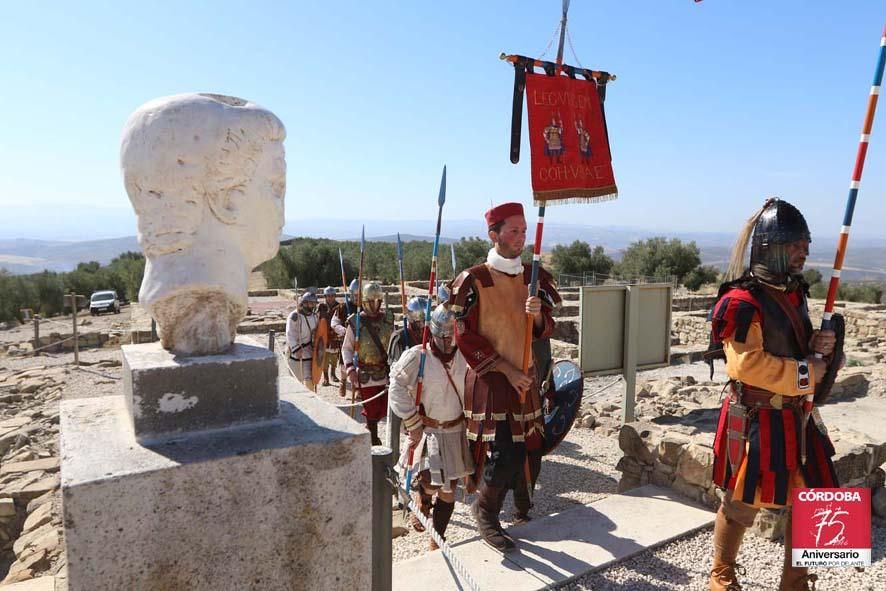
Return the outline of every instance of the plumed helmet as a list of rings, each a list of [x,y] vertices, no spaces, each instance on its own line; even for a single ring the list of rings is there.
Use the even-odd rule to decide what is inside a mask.
[[[423,296],[413,296],[407,301],[406,314],[410,323],[423,323],[425,318],[425,313],[427,305],[427,298]]]
[[[445,306],[441,304],[432,311],[430,319],[430,333],[436,337],[442,337],[453,336],[455,331],[455,314]]]
[[[355,278],[350,283],[348,288],[352,296],[356,296],[358,293],[359,287],[359,283],[357,279]]]
[[[307,291],[301,295],[299,299],[299,305],[302,305],[306,303],[317,303],[318,299],[316,295],[313,291]]]
[[[334,296],[338,293],[337,292],[336,288],[332,286],[328,286],[323,290],[323,294],[324,296],[328,296],[330,295]]]
[[[765,207],[754,225],[750,258],[751,266],[758,265],[763,265],[773,274],[786,274],[789,269],[789,264],[786,245],[799,240],[811,241],[811,235],[805,219],[800,211],[793,205],[775,197]]]
[[[383,299],[384,295],[381,285],[378,282],[372,281],[364,284],[362,291],[362,298],[363,302],[372,301],[374,300],[379,301]]]

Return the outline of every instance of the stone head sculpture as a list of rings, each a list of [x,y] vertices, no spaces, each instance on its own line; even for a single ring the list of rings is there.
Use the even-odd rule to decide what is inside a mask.
[[[233,341],[237,325],[246,314],[248,277],[253,269],[276,254],[284,218],[285,172],[284,148],[285,128],[279,119],[269,111],[249,101],[233,97],[199,93],[160,98],[144,104],[131,115],[124,129],[121,147],[121,164],[125,186],[138,218],[138,237],[147,259],[139,302],[158,323],[163,347],[181,355],[203,355],[223,352]]]

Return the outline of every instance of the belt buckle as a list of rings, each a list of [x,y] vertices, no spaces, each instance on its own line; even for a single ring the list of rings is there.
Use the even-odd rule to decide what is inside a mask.
[[[779,410],[783,410],[783,395],[776,393],[769,399],[769,403],[774,409]]]

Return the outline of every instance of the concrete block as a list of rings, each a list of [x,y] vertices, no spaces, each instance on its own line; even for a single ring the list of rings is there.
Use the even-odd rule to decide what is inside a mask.
[[[124,394],[132,426],[139,441],[157,440],[178,433],[225,427],[233,423],[272,418],[278,413],[277,380],[277,362],[275,354],[247,337],[239,337],[225,354],[191,357],[178,356],[162,348],[159,342],[147,344],[122,346],[123,360]]]
[[[128,589],[150,591],[173,590],[314,589],[319,590],[364,589],[370,588],[370,496],[371,469],[369,433],[339,410],[311,396],[302,388],[300,392],[281,395],[279,415],[274,419],[186,435],[148,446],[138,445],[130,429],[124,396],[62,401],[61,410],[62,491],[70,591]],[[288,383],[283,391],[299,390]]]

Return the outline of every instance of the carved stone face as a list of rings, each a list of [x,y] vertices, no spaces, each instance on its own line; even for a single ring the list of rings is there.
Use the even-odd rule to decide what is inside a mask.
[[[148,261],[139,301],[160,324],[163,346],[185,354],[219,353],[232,341],[236,326],[246,313],[247,277],[253,269],[276,254],[283,224],[286,168],[284,154],[285,128],[276,116],[256,104],[238,98],[211,94],[187,94],[161,98],[147,103],[134,112],[125,126],[121,148],[121,164],[126,190],[138,217],[139,239]]]
[[[212,215],[235,236],[250,264],[255,267],[275,254],[283,221],[283,198],[285,193],[284,126],[272,113],[243,99],[207,94],[189,94],[157,99],[142,106],[131,116],[124,131],[121,160],[126,188],[139,219],[140,240],[147,255],[175,252],[190,247],[204,216]]]

